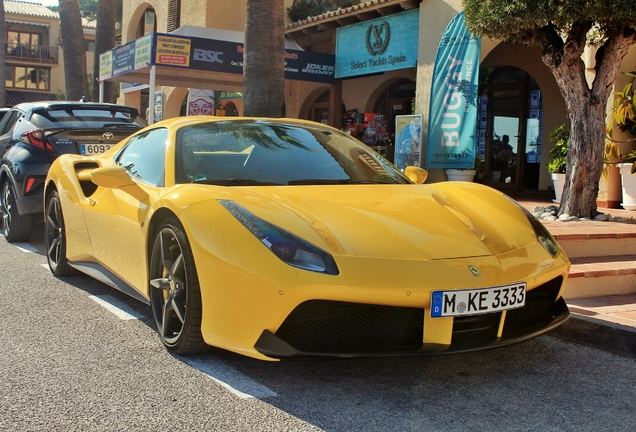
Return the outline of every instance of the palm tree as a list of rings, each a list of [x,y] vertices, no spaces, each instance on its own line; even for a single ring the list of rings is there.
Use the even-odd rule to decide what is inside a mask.
[[[247,7],[245,33],[243,76],[244,86],[244,115],[248,116],[271,117],[283,117],[284,93],[284,69],[285,57],[284,34],[284,0],[247,0]]]
[[[64,65],[66,96],[66,100],[78,100],[87,94],[88,87],[87,82],[86,59],[82,21],[78,0],[59,0],[59,6],[60,22],[62,30],[62,38],[64,54]]]
[[[100,69],[100,63],[99,54],[116,47],[116,28],[117,6],[116,0],[98,0],[97,19],[96,42],[93,66],[93,74],[92,91],[93,101],[99,100],[99,84],[98,80]],[[104,82],[104,102],[115,102],[114,88],[115,83],[111,81]]]
[[[0,108],[6,106],[6,86],[5,75],[6,53],[6,43],[5,34],[6,28],[5,19],[4,0],[0,0],[1,5],[0,10],[0,35],[2,35],[4,43],[2,45],[0,55]]]

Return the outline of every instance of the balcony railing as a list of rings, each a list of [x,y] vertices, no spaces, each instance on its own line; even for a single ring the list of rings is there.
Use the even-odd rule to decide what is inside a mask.
[[[48,46],[31,46],[14,43],[6,43],[6,60],[14,60],[54,64],[58,64],[58,53],[59,47],[55,46],[54,47]]]

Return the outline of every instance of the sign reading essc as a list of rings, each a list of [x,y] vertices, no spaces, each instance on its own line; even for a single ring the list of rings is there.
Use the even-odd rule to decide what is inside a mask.
[[[190,58],[190,50],[191,40],[186,38],[157,35],[156,64],[161,65],[168,65],[189,66]]]

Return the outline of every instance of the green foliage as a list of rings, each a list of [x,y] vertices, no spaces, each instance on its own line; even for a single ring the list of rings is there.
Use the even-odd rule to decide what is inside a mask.
[[[569,148],[570,140],[570,130],[564,130],[566,124],[562,124],[554,129],[550,134],[550,140],[554,145],[550,151],[550,159],[547,165],[548,171],[550,173],[566,173],[566,159]]]
[[[463,4],[467,26],[473,34],[514,42],[539,43],[528,39],[535,30],[548,26],[567,31],[573,23],[595,23],[596,38],[602,37],[609,30],[613,30],[627,26],[633,28],[636,24],[636,9],[632,0],[563,0],[559,1],[549,0],[463,0]]]
[[[636,172],[636,148],[632,148],[630,152],[626,155],[621,153],[619,145],[621,141],[614,139],[612,133],[613,126],[617,126],[621,131],[629,133],[633,137],[624,142],[633,142],[636,135],[636,92],[633,86],[633,79],[632,82],[626,85],[622,91],[614,92],[615,97],[612,115],[612,121],[607,125],[606,134],[605,155],[604,159],[606,168],[611,163],[633,162],[631,172]],[[636,79],[636,71],[625,72],[626,75]]]
[[[320,15],[333,8],[336,0],[293,0],[291,7],[288,7],[287,10],[289,17],[293,22],[301,21],[314,16]]]
[[[618,126],[622,132],[629,131],[632,136],[636,136],[636,101],[634,97],[634,90],[632,86],[633,83],[629,83],[619,92],[615,92],[615,98],[612,119],[615,125]],[[636,72],[630,72],[626,75],[635,76]]]

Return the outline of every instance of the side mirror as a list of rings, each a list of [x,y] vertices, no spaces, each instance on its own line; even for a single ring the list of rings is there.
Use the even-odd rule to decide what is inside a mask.
[[[148,198],[148,194],[131,178],[127,170],[121,166],[114,166],[112,167],[103,167],[92,170],[90,174],[91,180],[94,183],[99,186],[114,189],[119,189],[129,194],[140,201],[142,201]]]
[[[405,175],[412,181],[417,184],[423,184],[426,180],[428,176],[428,172],[424,169],[419,167],[413,166],[407,166],[405,169]]]

